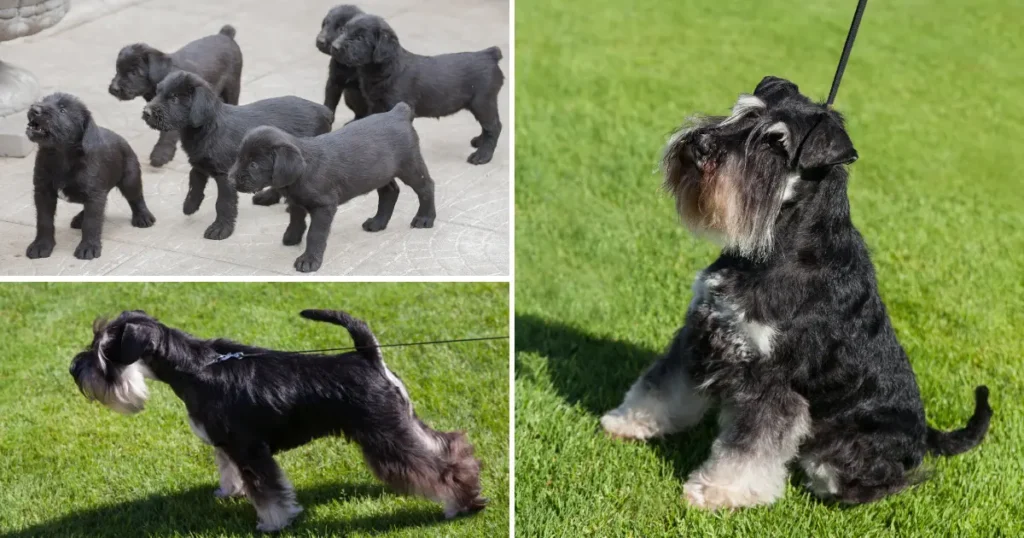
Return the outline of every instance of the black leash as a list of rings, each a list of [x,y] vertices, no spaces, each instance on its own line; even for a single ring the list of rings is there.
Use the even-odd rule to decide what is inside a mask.
[[[213,364],[228,360],[246,358],[279,353],[302,354],[343,351],[355,351],[360,349],[371,348],[402,347],[471,342],[508,339],[510,336],[491,336],[487,337],[441,340],[392,344],[383,344],[375,346],[370,346],[316,349],[274,352],[260,352],[256,353],[234,352],[221,355],[210,364]]]
[[[856,37],[866,4],[868,0],[859,0],[844,46],[841,56],[832,84],[831,90],[826,105],[830,109],[833,104],[852,49],[853,44]]]

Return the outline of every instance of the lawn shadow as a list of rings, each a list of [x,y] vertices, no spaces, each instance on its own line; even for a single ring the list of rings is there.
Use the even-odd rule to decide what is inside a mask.
[[[89,537],[158,536],[204,533],[263,536],[255,530],[257,520],[254,508],[244,499],[220,500],[213,496],[214,488],[203,486],[171,494],[157,494],[131,501],[77,512],[14,532],[0,533],[0,538],[70,537],[75,536]],[[344,520],[308,522],[304,513],[287,529],[304,535],[333,536],[344,536],[350,533],[378,534],[405,527],[425,527],[446,522],[441,509],[436,507],[418,507],[397,513],[377,515]],[[381,485],[369,484],[327,484],[296,490],[298,501],[308,510],[316,506],[334,501],[380,496],[390,491]]]
[[[586,333],[580,329],[558,322],[549,321],[533,315],[515,315],[516,378],[535,375],[518,358],[518,353],[535,353],[545,358],[548,375],[555,389],[568,403],[579,405],[594,416],[595,435],[604,435],[597,421],[602,415],[620,404],[625,393],[642,372],[661,355],[661,351],[644,348],[631,343]],[[700,424],[690,430],[646,443],[673,466],[676,475],[683,481],[708,456],[712,440],[717,432],[716,413],[712,409]]]

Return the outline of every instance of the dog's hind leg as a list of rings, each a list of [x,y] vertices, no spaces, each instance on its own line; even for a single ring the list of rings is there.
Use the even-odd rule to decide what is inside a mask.
[[[132,225],[136,227],[145,228],[152,226],[157,220],[149,210],[144,199],[140,165],[134,153],[129,150],[129,154],[125,156],[123,176],[116,186],[128,202],[132,212]],[[72,228],[75,223],[73,219]]]
[[[244,485],[241,473],[237,466],[223,449],[215,448],[215,459],[219,474],[219,488],[215,493],[215,497],[222,498],[244,495]]]
[[[383,187],[376,189],[379,197],[377,213],[362,224],[362,228],[366,231],[373,232],[384,230],[389,222],[391,217],[399,195],[399,187],[396,181],[392,180]]]
[[[707,411],[709,404],[708,398],[696,390],[686,370],[690,352],[683,347],[684,335],[682,331],[676,338],[668,352],[641,375],[629,390],[620,406],[604,415],[600,421],[602,428],[610,435],[617,438],[644,440],[682,431],[698,423]]]
[[[205,196],[205,189],[209,178],[206,174],[192,167],[189,176],[189,188],[183,206],[183,211],[185,215],[190,215],[196,212],[199,208]]]
[[[161,167],[172,160],[176,151],[176,145],[180,137],[179,132],[175,130],[161,132],[157,141],[150,155],[150,162],[153,167]]]
[[[496,95],[480,96],[474,99],[469,108],[472,113],[482,128],[482,133],[471,140],[471,145],[478,149],[466,160],[471,164],[485,164],[491,161],[502,127],[499,115]]]
[[[293,488],[278,465],[273,458],[269,448],[264,444],[253,446],[228,448],[228,454],[235,463],[240,472],[245,494],[256,509],[259,521],[256,529],[265,532],[278,531],[289,525],[296,516],[302,511],[302,507],[296,502]]]
[[[419,149],[418,139],[414,148],[414,153],[398,173],[398,178],[411,187],[419,198],[419,207],[417,213],[411,223],[412,228],[432,228],[436,215],[434,196],[434,182],[431,177]]]

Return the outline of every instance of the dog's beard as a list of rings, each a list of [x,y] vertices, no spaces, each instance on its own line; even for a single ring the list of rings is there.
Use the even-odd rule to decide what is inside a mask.
[[[94,400],[119,413],[128,415],[137,413],[143,410],[149,394],[145,379],[147,377],[153,378],[153,374],[143,362],[137,361],[122,368],[113,382],[108,383],[105,377],[105,369],[115,367],[104,355],[103,349],[109,338],[106,333],[99,343],[97,349],[99,369],[90,368],[84,373],[79,385],[82,392],[88,400]]]

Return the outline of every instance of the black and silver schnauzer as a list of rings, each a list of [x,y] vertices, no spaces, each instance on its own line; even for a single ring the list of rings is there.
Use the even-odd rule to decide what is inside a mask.
[[[473,456],[473,447],[463,432],[438,432],[418,419],[403,382],[385,366],[376,338],[365,323],[341,311],[304,310],[302,317],[341,325],[348,330],[358,351],[335,355],[305,355],[248,346],[224,339],[202,340],[162,324],[142,311],[125,311],[113,321],[96,320],[92,346],[75,357],[69,369],[83,395],[126,415],[141,411],[148,396],[145,378],[167,382],[186,406],[190,428],[205,443],[213,446],[221,481],[216,497],[245,495],[256,508],[261,532],[284,529],[301,511],[291,485],[272,456],[324,436],[343,435],[361,446],[365,459],[377,477],[402,493],[420,495],[443,504],[446,518],[483,509],[488,501],[480,495],[480,462]]]
[[[628,391],[622,404],[600,419],[604,430],[614,436],[641,440],[679,432],[697,424],[711,406],[718,406],[720,430],[708,460],[691,474],[683,489],[691,506],[709,509],[771,504],[783,494],[789,463],[795,460],[807,475],[809,489],[822,498],[846,504],[872,502],[924,479],[917,470],[926,453],[947,456],[962,453],[978,445],[987,431],[992,413],[986,386],[975,388],[975,412],[963,429],[945,433],[926,425],[923,404],[911,365],[888,318],[864,240],[851,222],[845,166],[858,158],[840,114],[810,100],[791,81],[766,76],[751,95],[741,95],[729,117],[698,117],[670,138],[662,161],[666,187],[675,197],[682,220],[693,232],[716,239],[724,246],[719,258],[697,276],[685,321],[665,355],[650,367]]]

